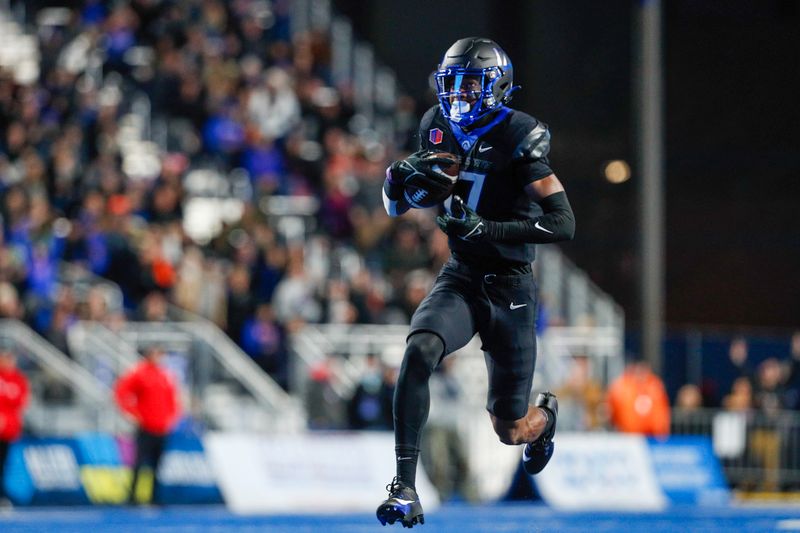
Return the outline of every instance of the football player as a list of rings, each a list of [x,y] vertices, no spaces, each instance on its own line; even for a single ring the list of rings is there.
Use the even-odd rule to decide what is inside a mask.
[[[414,313],[394,398],[394,416],[397,475],[387,487],[390,496],[377,508],[377,518],[384,524],[399,521],[407,528],[424,521],[423,510],[414,487],[420,435],[429,411],[429,377],[444,357],[462,347],[478,332],[485,352],[489,381],[487,407],[494,430],[504,445],[524,444],[523,463],[528,474],[540,473],[552,456],[557,410],[556,397],[545,391],[529,405],[536,355],[536,288],[532,271],[536,243],[549,243],[573,239],[575,220],[563,186],[552,170],[548,158],[550,135],[547,125],[525,113],[507,107],[515,90],[512,62],[498,44],[486,38],[472,37],[457,40],[445,53],[435,75],[439,104],[426,112],[420,123],[421,151],[389,166],[383,190],[384,204],[390,217],[401,215],[411,207],[403,193],[404,181],[413,172],[418,187],[421,172],[429,180],[432,193],[445,189],[450,195],[443,201],[444,211],[436,223],[448,235],[451,255],[430,292]],[[459,178],[452,191],[443,187],[442,178],[430,169],[438,159],[432,153],[453,153],[460,162]]]

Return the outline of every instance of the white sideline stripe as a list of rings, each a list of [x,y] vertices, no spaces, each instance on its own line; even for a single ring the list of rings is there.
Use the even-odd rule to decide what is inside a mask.
[[[787,531],[796,531],[794,530],[800,531],[800,519],[787,519],[785,520],[779,520],[777,523],[777,529]]]

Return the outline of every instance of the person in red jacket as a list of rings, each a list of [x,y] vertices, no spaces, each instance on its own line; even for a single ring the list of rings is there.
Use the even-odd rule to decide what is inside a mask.
[[[180,414],[180,409],[177,386],[171,374],[160,365],[165,353],[159,346],[151,346],[143,352],[144,360],[122,376],[115,385],[115,399],[121,410],[134,419],[137,426],[136,441],[136,456],[129,496],[129,501],[133,502],[136,485],[142,467],[147,466],[151,468],[154,477],[152,501],[158,502],[156,491],[158,466],[164,451],[167,437],[178,421]]]
[[[632,361],[621,375],[610,385],[608,392],[608,404],[611,423],[616,430],[625,433],[637,433],[652,436],[666,437],[670,430],[670,409],[669,400],[662,380],[653,372],[648,364],[643,361]]]
[[[0,349],[0,500],[5,500],[4,483],[4,465],[12,442],[18,438],[22,431],[22,413],[27,403],[29,391],[28,381],[24,374],[17,368],[15,354],[8,349]]]

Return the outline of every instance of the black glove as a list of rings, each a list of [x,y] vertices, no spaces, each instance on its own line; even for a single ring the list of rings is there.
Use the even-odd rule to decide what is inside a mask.
[[[454,216],[446,213],[436,217],[436,222],[441,229],[450,236],[453,236],[469,242],[480,242],[490,238],[491,223],[480,216],[474,210],[464,203],[460,196],[456,195],[452,199],[451,210]]]
[[[406,159],[393,162],[389,168],[390,183],[393,185],[410,183],[429,192],[433,197],[442,198],[448,196],[455,179],[442,172],[433,169],[434,165],[450,165],[454,162],[450,158],[434,157],[433,152],[422,150],[408,156]]]

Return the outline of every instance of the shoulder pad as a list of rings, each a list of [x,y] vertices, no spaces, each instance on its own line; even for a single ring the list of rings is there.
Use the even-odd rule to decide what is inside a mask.
[[[544,157],[549,153],[550,147],[550,133],[546,123],[538,122],[532,130],[528,131],[517,145],[513,153],[512,158],[516,160],[522,159],[527,160],[535,160]]]
[[[426,128],[430,127],[433,123],[438,112],[440,108],[438,105],[434,105],[425,112],[420,122],[420,129]]]

